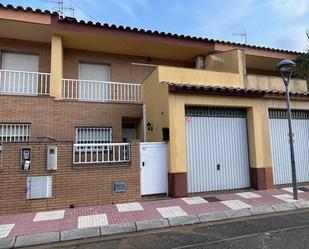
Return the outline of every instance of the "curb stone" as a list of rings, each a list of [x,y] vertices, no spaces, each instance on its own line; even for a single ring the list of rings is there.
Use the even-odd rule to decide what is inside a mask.
[[[129,233],[137,231],[136,224],[132,222],[132,223],[113,224],[112,225],[104,226],[100,227],[101,235],[110,235],[114,234]]]
[[[15,240],[15,237],[8,237],[6,238],[0,238],[0,249],[8,249],[13,248]]]
[[[89,227],[91,228],[85,228],[69,230],[65,230],[60,232],[60,241],[74,240],[77,239],[85,239],[87,238],[100,236],[100,233],[99,228],[93,227]]]
[[[225,211],[225,215],[230,219],[244,217],[251,216],[252,214],[249,208],[245,208],[243,209],[231,210]]]
[[[188,216],[183,216],[168,218],[168,220],[171,226],[174,226],[187,225],[200,223],[200,221],[196,215],[186,215]]]
[[[227,217],[224,212],[218,212],[214,213],[200,214],[199,213],[198,217],[201,222],[208,222],[215,221],[226,220],[227,218]]]
[[[154,220],[150,220],[140,221],[136,222],[136,225],[137,231],[147,230],[159,228],[169,227],[169,223],[167,219],[156,219]]]
[[[161,228],[180,225],[193,224],[204,222],[225,220],[265,213],[281,212],[299,209],[304,209],[309,208],[309,201],[299,201],[291,203],[285,203],[268,206],[261,206],[235,210],[230,210],[223,212],[210,213],[206,214],[184,216],[165,219],[158,219],[141,221],[129,223],[116,224],[100,227],[96,227],[80,229],[67,230],[59,232],[52,232],[19,236],[15,237],[0,238],[0,249],[6,249],[39,245],[47,244],[90,237],[100,236],[124,233]]]
[[[59,242],[60,237],[60,233],[58,232],[48,232],[50,233],[45,233],[26,235],[20,236],[16,238],[15,247],[22,247],[38,245],[43,244],[47,244],[52,243]]]
[[[254,207],[250,208],[250,212],[251,211],[253,215],[261,214],[272,213],[276,211],[271,207],[273,206],[257,206],[259,207]]]
[[[283,204],[278,204],[272,205],[273,209],[277,212],[288,211],[296,209],[296,206],[292,203],[281,203]]]
[[[297,209],[309,208],[309,201],[297,201],[293,203]]]

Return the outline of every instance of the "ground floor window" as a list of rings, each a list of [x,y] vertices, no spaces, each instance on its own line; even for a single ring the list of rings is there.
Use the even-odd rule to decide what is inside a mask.
[[[20,142],[27,141],[30,139],[31,129],[31,125],[29,124],[6,123],[0,123],[0,143],[3,142]]]
[[[93,144],[108,143],[112,143],[112,128],[100,127],[78,127],[80,128],[76,128],[76,138],[75,140],[77,144]]]

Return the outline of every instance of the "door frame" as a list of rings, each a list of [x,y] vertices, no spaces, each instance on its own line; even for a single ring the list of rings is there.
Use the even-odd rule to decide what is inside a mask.
[[[140,142],[140,176],[140,196],[146,196],[142,194],[142,160],[142,151],[141,149],[143,145],[149,145],[147,144],[158,145],[165,145],[165,150],[166,168],[166,181],[167,185],[166,192],[166,196],[169,196],[169,190],[168,183],[169,185],[168,178],[168,150],[167,143],[165,142]],[[153,194],[148,194],[151,195]],[[158,194],[160,194],[159,192]],[[162,194],[164,194],[163,192]],[[153,195],[155,195],[154,193]]]

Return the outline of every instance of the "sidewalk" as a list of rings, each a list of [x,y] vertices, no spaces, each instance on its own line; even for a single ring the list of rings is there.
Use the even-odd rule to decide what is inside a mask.
[[[296,209],[297,205],[292,205],[291,202],[294,202],[292,195],[292,188],[284,188],[261,191],[232,193],[228,194],[220,194],[209,197],[193,197],[163,200],[130,203],[110,205],[104,205],[51,211],[0,216],[0,239],[3,238],[42,233],[58,232],[58,241],[61,232],[67,230],[73,230],[78,228],[105,227],[107,228],[114,224],[128,224],[123,226],[128,232],[132,230],[139,230],[137,226],[147,226],[146,220],[159,220],[156,227],[163,227],[182,224],[181,219],[183,224],[190,223],[196,223],[201,222],[202,215],[219,213],[224,214],[225,218],[233,218],[238,214],[229,210],[245,210],[250,211],[250,215],[266,212],[284,211],[284,209]],[[305,201],[309,201],[309,185],[299,187],[299,199]],[[101,231],[95,230],[93,236],[102,234],[102,228]],[[128,223],[135,227],[131,229]],[[174,219],[176,217],[181,217],[180,220]],[[199,220],[194,222],[194,218]],[[283,207],[282,211],[279,207]],[[246,216],[245,213],[241,216]]]

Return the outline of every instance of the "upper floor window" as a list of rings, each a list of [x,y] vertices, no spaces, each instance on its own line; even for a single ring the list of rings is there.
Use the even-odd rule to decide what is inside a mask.
[[[79,98],[86,100],[108,100],[111,93],[110,94],[111,89],[109,84],[105,82],[110,81],[110,66],[106,64],[102,64],[82,63],[82,61],[79,65],[79,79],[81,80],[79,86]]]
[[[86,63],[80,62],[79,65],[79,78],[82,80],[102,81],[110,81],[110,65],[106,64],[102,64]]]
[[[2,52],[2,69],[0,73],[0,91],[8,93],[22,93],[33,94],[37,93],[38,85],[38,75],[37,73],[39,69],[39,55],[6,52]]]

